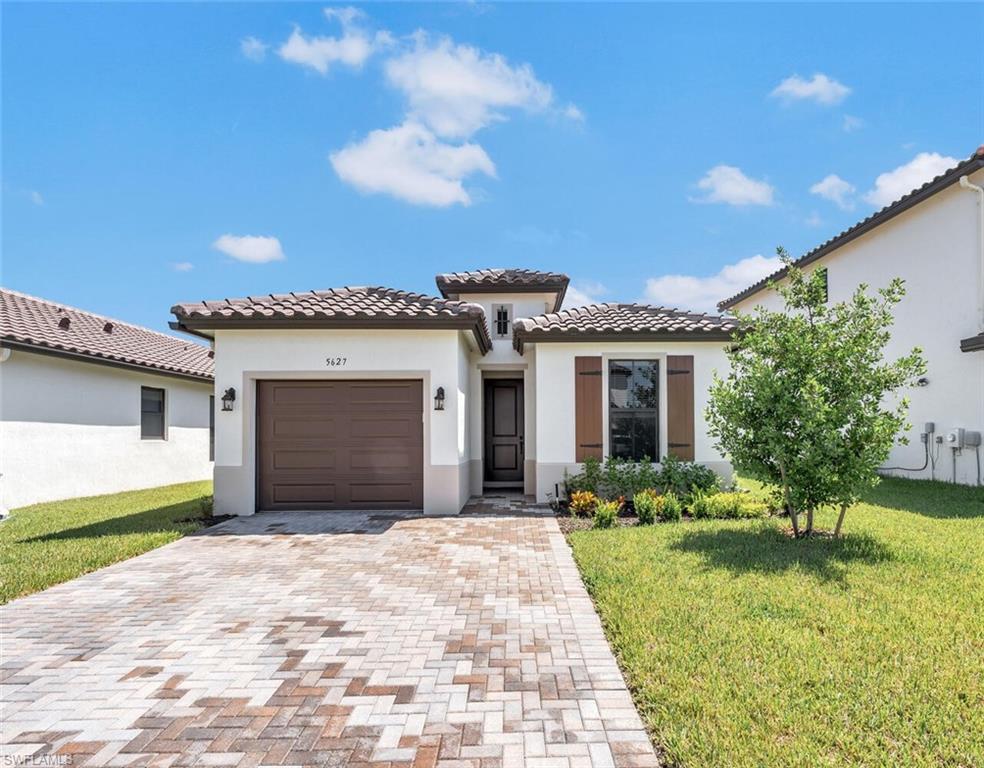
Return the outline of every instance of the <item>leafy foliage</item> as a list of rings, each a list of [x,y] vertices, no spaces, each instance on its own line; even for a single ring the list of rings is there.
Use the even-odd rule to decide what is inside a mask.
[[[658,468],[647,459],[637,462],[616,458],[609,458],[602,463],[596,459],[585,460],[583,471],[577,475],[565,475],[565,484],[571,499],[578,491],[589,491],[604,499],[632,498],[643,491],[654,489],[660,493],[672,492],[682,499],[689,499],[694,491],[711,492],[719,488],[719,479],[713,470],[699,464],[682,461],[672,456],[667,456]]]
[[[683,506],[674,492],[670,491],[659,498],[656,511],[657,517],[661,522],[677,522],[681,520],[682,516]]]
[[[694,495],[690,507],[691,514],[698,519],[738,519],[767,517],[769,510],[768,504],[755,500],[750,494],[741,492],[724,492],[726,493],[707,494],[699,493]]]
[[[907,401],[896,393],[926,369],[919,348],[894,361],[885,361],[883,351],[889,340],[893,309],[905,294],[902,281],[896,278],[872,297],[862,283],[849,300],[828,306],[826,280],[819,269],[807,274],[795,267],[782,248],[778,251],[787,269],[786,281],[774,286],[786,304],[780,312],[758,307],[752,316],[738,316],[746,331],[730,351],[731,371],[725,379],[715,376],[706,413],[710,433],[742,474],[779,488],[797,536],[799,512],[807,515],[806,533],[812,532],[814,511],[825,505],[839,505],[842,512],[867,488],[879,482],[875,470],[886,459],[896,438],[906,426]],[[843,513],[836,526],[839,534]]]
[[[639,524],[648,525],[655,522],[657,506],[660,505],[660,497],[654,490],[648,489],[635,494],[633,497],[633,508],[637,516]]]
[[[582,515],[591,515],[597,502],[597,498],[595,494],[590,491],[575,491],[571,496],[569,504],[571,515],[575,517]]]
[[[614,526],[618,516],[619,510],[621,505],[616,501],[599,501],[595,507],[594,520],[594,527],[599,528],[609,528]]]

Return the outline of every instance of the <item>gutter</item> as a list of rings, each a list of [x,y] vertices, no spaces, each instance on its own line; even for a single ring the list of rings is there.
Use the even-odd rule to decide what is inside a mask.
[[[959,180],[960,187],[977,193],[978,221],[978,242],[979,252],[977,262],[978,276],[978,332],[984,332],[984,187],[972,183],[967,175],[962,175]]]

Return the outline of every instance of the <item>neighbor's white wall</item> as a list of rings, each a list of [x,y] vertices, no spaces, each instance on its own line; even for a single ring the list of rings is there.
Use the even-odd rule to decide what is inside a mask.
[[[35,503],[161,486],[211,478],[208,431],[210,384],[15,350],[0,366],[0,504],[9,509]],[[140,440],[140,386],[165,388],[167,440]]]
[[[984,352],[960,352],[959,341],[978,333],[979,237],[975,195],[954,185],[807,267],[827,266],[830,301],[847,300],[861,282],[873,290],[884,286],[894,277],[905,279],[906,295],[898,307],[887,354],[893,360],[919,345],[927,361],[929,386],[909,388],[909,446],[896,446],[885,466],[922,467],[926,457],[919,436],[925,422],[935,421],[937,436],[957,427],[984,432]],[[976,483],[977,473],[974,451],[970,448],[957,457],[957,482]],[[783,305],[780,297],[772,290],[764,290],[737,305],[738,310],[749,312],[758,304],[775,310]],[[952,455],[943,444],[935,472],[936,479],[952,480]],[[932,468],[919,472],[892,472],[902,477],[930,478]],[[984,186],[984,172],[978,172],[971,180]]]
[[[704,414],[713,373],[725,374],[730,367],[721,342],[672,343],[640,342],[597,343],[542,343],[536,345],[535,366],[536,394],[535,416],[536,424],[536,493],[538,501],[545,502],[554,491],[555,484],[562,482],[565,470],[573,474],[581,469],[575,461],[575,356],[601,356],[603,360],[602,392],[608,393],[608,361],[612,359],[660,359],[660,454],[665,457],[667,450],[666,355],[694,355],[695,446],[695,461],[706,464],[726,477],[730,477],[731,467],[716,450],[707,432]],[[609,440],[607,395],[603,394],[603,452],[608,455]]]
[[[423,380],[424,446],[424,504],[426,513],[440,514],[457,513],[468,494],[460,488],[462,475],[467,476],[467,431],[460,414],[467,412],[468,393],[461,381],[462,334],[454,330],[311,330],[222,330],[215,333],[216,392],[234,387],[238,395],[234,411],[217,413],[216,430],[215,505],[218,514],[249,515],[255,511],[256,465],[256,381],[264,379],[355,379],[390,378]],[[434,396],[438,386],[445,388],[446,402],[444,411],[434,411]],[[327,367],[327,357],[347,359],[343,367]]]

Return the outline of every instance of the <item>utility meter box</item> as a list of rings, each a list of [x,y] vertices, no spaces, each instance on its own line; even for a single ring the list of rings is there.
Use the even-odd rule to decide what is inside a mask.
[[[948,431],[945,437],[945,444],[952,449],[961,449],[965,447],[965,428],[957,428]]]

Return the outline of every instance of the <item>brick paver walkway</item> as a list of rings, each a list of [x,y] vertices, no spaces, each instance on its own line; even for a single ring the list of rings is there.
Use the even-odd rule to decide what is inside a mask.
[[[547,516],[483,514],[440,519],[330,513],[284,513],[233,520],[204,533],[12,603],[2,609],[2,738],[6,765],[412,766],[515,767],[650,766],[658,764],[556,522]]]

